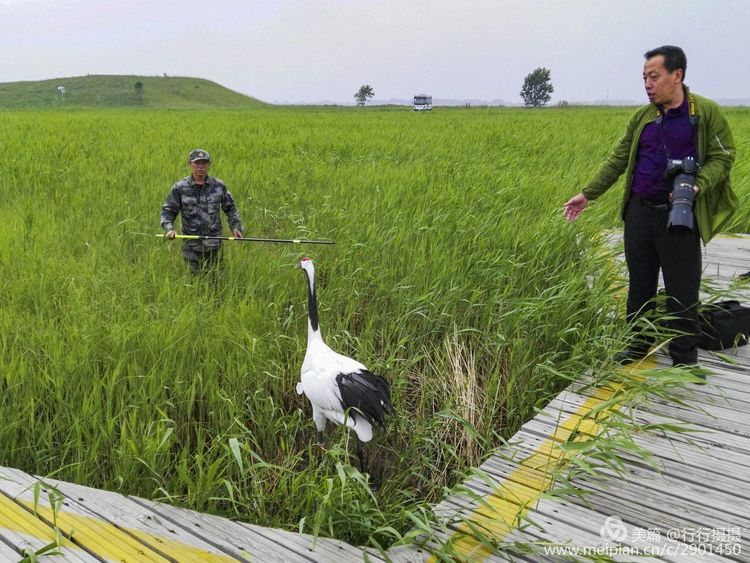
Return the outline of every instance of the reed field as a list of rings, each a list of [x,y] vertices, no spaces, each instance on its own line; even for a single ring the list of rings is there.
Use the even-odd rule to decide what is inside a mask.
[[[562,204],[588,181],[623,130],[633,108],[441,109],[419,115],[404,108],[261,108],[243,111],[182,111],[132,110],[3,112],[0,121],[2,180],[0,198],[0,464],[32,473],[155,499],[259,524],[331,536],[362,545],[387,546],[428,516],[429,506],[567,384],[589,370],[613,370],[612,358],[625,339],[621,269],[603,249],[602,232],[619,225],[620,183],[569,226],[562,217]],[[317,446],[308,401],[295,392],[307,339],[305,277],[297,265],[303,255],[315,259],[322,335],[333,349],[354,357],[390,381],[397,414],[366,448],[375,491],[349,461],[346,432],[329,428],[329,450]],[[210,279],[192,277],[183,263],[179,242],[158,240],[160,208],[172,183],[188,174],[187,153],[199,146],[213,155],[211,174],[224,180],[237,202],[248,236],[331,238],[335,246],[312,246],[227,243],[222,274]],[[733,229],[750,232],[750,109],[726,109],[740,154],[732,176],[743,206]]]

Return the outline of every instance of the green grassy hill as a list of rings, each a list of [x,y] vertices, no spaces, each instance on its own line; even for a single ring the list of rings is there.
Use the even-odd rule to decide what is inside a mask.
[[[35,81],[0,83],[0,109],[29,109],[79,107],[135,107],[169,109],[198,109],[221,108],[242,109],[267,105],[257,99],[235,92],[209,80],[186,77],[165,77],[122,75],[91,75]],[[65,94],[61,94],[58,86],[64,86]],[[140,93],[136,87],[137,83],[143,84]]]

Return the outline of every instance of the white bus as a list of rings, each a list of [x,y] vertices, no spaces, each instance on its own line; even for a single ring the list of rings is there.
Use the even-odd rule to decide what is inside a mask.
[[[414,96],[413,101],[413,107],[414,111],[423,111],[432,110],[432,96],[427,94],[419,94]]]

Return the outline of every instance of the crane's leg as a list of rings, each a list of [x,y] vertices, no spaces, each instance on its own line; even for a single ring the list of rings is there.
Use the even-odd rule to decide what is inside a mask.
[[[364,455],[364,451],[363,444],[357,436],[356,440],[357,456],[359,460],[360,470],[361,473],[366,473],[366,469]]]
[[[362,474],[367,474],[367,464],[365,463],[364,444],[357,438],[356,442],[357,446],[357,456],[359,460],[360,470]],[[370,483],[370,487],[372,491],[376,491],[379,489],[380,485],[379,479],[370,474],[368,475],[368,479]]]
[[[317,443],[323,450],[327,450],[328,445],[325,437],[323,433],[325,429],[326,423],[326,419],[324,414],[313,404],[313,410],[312,417],[316,427],[317,433]]]

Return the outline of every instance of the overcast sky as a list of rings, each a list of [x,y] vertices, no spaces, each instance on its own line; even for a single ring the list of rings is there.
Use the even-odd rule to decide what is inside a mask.
[[[468,98],[518,103],[523,78],[536,67],[549,67],[555,90],[552,101],[644,100],[641,77],[644,51],[662,44],[682,45],[688,56],[687,84],[695,91],[713,98],[750,98],[750,3],[746,0],[429,0],[179,0],[0,0],[0,18],[4,30],[0,38],[0,82],[99,74],[179,75],[205,78],[268,102],[350,102],[360,84],[371,83],[378,99],[409,98],[416,93],[429,93],[438,98]]]

